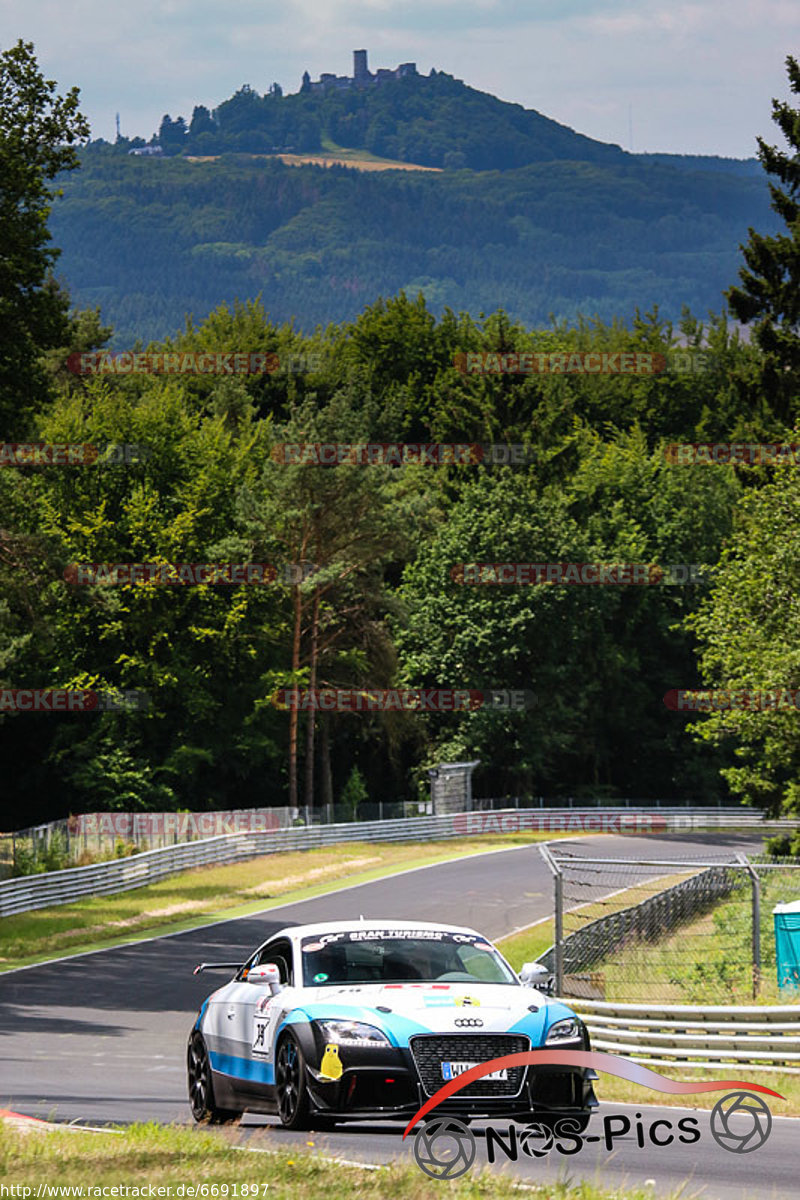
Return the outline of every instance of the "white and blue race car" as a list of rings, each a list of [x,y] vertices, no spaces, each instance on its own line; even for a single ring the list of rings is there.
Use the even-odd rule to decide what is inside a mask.
[[[585,1026],[567,1006],[534,987],[534,980],[546,987],[547,973],[539,964],[525,964],[519,977],[495,948],[475,930],[445,924],[360,920],[286,927],[273,935],[243,964],[203,963],[196,970],[236,970],[234,978],[207,997],[193,1026],[188,1047],[189,1096],[194,1120],[216,1123],[237,1119],[245,1110],[278,1115],[283,1125],[293,1130],[364,1119],[410,1119],[443,1084],[476,1065],[507,1054],[541,1048],[590,1049]],[[548,1123],[569,1115],[584,1128],[595,1105],[592,1070],[549,1066],[513,1066],[473,1081],[441,1104],[441,1111],[463,1118],[499,1116]]]

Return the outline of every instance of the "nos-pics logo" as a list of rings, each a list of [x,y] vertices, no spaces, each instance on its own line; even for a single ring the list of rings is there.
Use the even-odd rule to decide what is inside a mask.
[[[606,1113],[594,1133],[585,1119],[567,1116],[528,1124],[518,1130],[513,1124],[503,1131],[490,1125],[476,1134],[457,1118],[441,1114],[427,1119],[416,1135],[412,1149],[419,1168],[434,1179],[453,1179],[465,1174],[475,1162],[478,1136],[485,1138],[487,1162],[519,1159],[520,1153],[532,1158],[544,1158],[554,1150],[563,1155],[578,1154],[586,1145],[602,1143],[607,1151],[614,1149],[615,1141],[633,1134],[638,1149],[696,1144],[702,1136],[698,1117],[660,1118],[647,1123],[637,1111],[633,1123],[627,1115]],[[403,1136],[443,1101],[481,1075],[514,1065],[557,1061],[562,1065],[592,1068],[626,1078],[660,1092],[683,1094],[734,1089],[717,1101],[710,1115],[710,1134],[717,1144],[727,1151],[739,1154],[750,1153],[764,1146],[772,1129],[772,1114],[760,1092],[784,1099],[779,1093],[758,1084],[732,1079],[685,1085],[613,1055],[587,1051],[532,1051],[491,1060],[452,1080],[431,1097],[410,1122]]]

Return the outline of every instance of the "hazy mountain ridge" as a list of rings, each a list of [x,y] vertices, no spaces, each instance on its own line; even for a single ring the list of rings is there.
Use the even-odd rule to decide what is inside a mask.
[[[55,243],[64,249],[58,267],[79,306],[101,305],[104,318],[116,326],[116,345],[160,338],[182,326],[187,311],[200,318],[220,303],[260,295],[275,320],[295,319],[300,329],[350,318],[378,296],[422,290],[434,312],[446,306],[475,313],[502,308],[530,325],[547,324],[549,317],[599,316],[606,320],[657,304],[672,318],[686,305],[701,315],[722,305],[722,290],[736,280],[740,244],[751,224],[770,232],[775,226],[763,173],[756,161],[680,155],[634,155],[585,137],[534,112],[476,91],[447,75],[394,79],[379,88],[264,97],[244,88],[214,111],[220,144],[209,131],[189,134],[182,149],[221,154],[216,162],[194,163],[182,155],[140,159],[126,154],[127,144],[92,143],[82,153],[82,169],[58,181],[65,194],[55,205],[51,222]],[[445,169],[443,173],[366,173],[346,167],[288,166],[273,158],[254,158],[266,113],[315,116],[327,141],[426,165],[497,161],[494,170]],[[509,166],[514,157],[537,160]]]

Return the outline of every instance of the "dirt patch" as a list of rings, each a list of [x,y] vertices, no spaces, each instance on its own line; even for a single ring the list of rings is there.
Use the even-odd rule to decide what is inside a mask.
[[[111,926],[115,928],[125,928],[140,923],[143,918],[150,919],[154,917],[168,917],[179,914],[193,912],[208,908],[208,902],[203,900],[191,900],[177,903],[158,909],[149,910],[130,918],[107,921],[104,926],[91,927],[98,930]]]
[[[276,894],[277,889],[283,891],[295,886],[299,886],[328,877],[346,873],[351,873],[354,868],[377,864],[382,861],[381,856],[371,856],[345,860],[303,872],[302,874],[274,879],[242,890],[240,894],[267,897]]]

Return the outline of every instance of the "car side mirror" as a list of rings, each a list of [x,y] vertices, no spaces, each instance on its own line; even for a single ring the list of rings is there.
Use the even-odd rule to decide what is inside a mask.
[[[535,988],[546,994],[552,994],[554,982],[554,975],[543,964],[535,962],[525,962],[519,973],[519,977],[523,986]]]
[[[256,984],[262,987],[268,986],[271,994],[276,996],[283,988],[280,979],[279,967],[274,963],[266,963],[252,967],[248,973],[246,979],[247,983]]]

